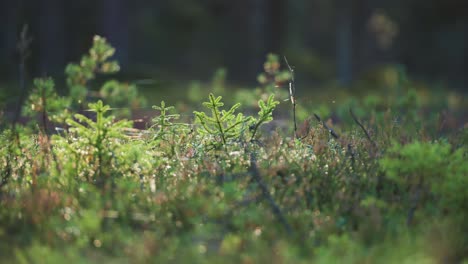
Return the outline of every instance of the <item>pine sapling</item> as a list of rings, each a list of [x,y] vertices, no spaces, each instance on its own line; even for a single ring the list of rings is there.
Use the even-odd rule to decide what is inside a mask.
[[[258,118],[252,118],[253,122],[251,126],[251,130],[252,132],[250,141],[254,140],[255,137],[258,131],[258,129],[261,125],[269,122],[273,120],[273,118],[272,114],[274,110],[279,103],[279,101],[274,100],[274,94],[271,94],[265,103],[262,99],[258,101],[258,106],[260,107],[260,111],[258,113]]]
[[[221,100],[221,96],[216,97],[210,93],[208,102],[204,102],[203,105],[207,108],[211,110],[211,116],[209,116],[204,112],[194,111],[195,116],[200,123],[203,129],[201,131],[202,133],[207,134],[219,139],[220,142],[211,142],[217,146],[222,146],[225,148],[230,139],[240,138],[243,133],[243,130],[246,124],[248,124],[252,117],[245,117],[242,113],[234,114],[236,110],[240,107],[240,103],[235,104],[227,111],[219,109],[225,104]]]

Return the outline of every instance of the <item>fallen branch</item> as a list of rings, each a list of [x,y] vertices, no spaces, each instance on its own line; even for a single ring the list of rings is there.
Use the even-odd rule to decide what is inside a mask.
[[[278,205],[275,202],[268,189],[268,188],[261,178],[260,174],[257,167],[255,155],[256,154],[252,153],[250,155],[250,162],[251,162],[249,170],[253,179],[258,185],[260,189],[262,192],[263,199],[266,199],[270,206],[271,206],[272,210],[273,213],[282,224],[289,235],[293,234],[292,233],[292,229],[282,212]]]

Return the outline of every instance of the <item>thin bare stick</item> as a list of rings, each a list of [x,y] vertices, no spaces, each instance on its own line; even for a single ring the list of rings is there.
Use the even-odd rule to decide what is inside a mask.
[[[287,66],[291,75],[291,79],[289,82],[289,90],[290,100],[292,105],[293,111],[294,133],[294,138],[298,138],[297,134],[297,130],[296,111],[296,101],[295,97],[296,93],[295,82],[294,70],[293,67],[291,67],[285,55],[284,58],[284,59]]]
[[[354,121],[358,124],[365,134],[367,138],[371,143],[376,150],[377,148],[377,144],[371,139],[370,135],[366,129],[365,128],[363,124],[362,124],[354,113],[351,107],[349,110],[349,111]]]
[[[11,141],[8,147],[8,153],[6,162],[6,166],[5,175],[2,175],[0,182],[0,192],[2,187],[6,185],[11,177],[12,172],[11,161],[12,157],[14,156],[13,143],[17,143],[20,148],[20,143],[19,136],[16,129],[16,125],[19,120],[21,112],[21,108],[26,97],[27,90],[26,83],[26,62],[30,54],[29,51],[32,40],[33,39],[29,37],[28,26],[24,25],[20,34],[17,46],[17,50],[19,54],[19,84],[20,92],[16,106],[12,123],[11,124]]]
[[[329,132],[333,137],[333,138],[338,139],[339,139],[339,136],[332,128],[328,127],[326,123],[322,121],[320,117],[316,114],[314,112],[314,115],[318,122],[319,121],[324,127],[324,128],[328,130]]]
[[[26,60],[30,57],[30,52],[29,50],[33,38],[29,37],[28,26],[24,25],[22,30],[20,36],[17,46],[17,50],[19,54],[19,84],[20,92],[16,106],[12,126],[14,131],[17,121],[18,123],[21,112],[21,108],[25,99],[27,95],[26,78],[27,78],[26,73]]]

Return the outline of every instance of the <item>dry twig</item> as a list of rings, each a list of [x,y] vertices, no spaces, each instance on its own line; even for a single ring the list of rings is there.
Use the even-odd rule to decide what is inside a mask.
[[[291,79],[289,82],[289,92],[291,104],[292,104],[294,129],[294,138],[298,138],[297,134],[297,130],[296,111],[296,101],[295,94],[296,96],[295,82],[294,71],[293,67],[290,66],[286,57],[284,55],[284,59],[287,66],[291,75]]]
[[[273,214],[274,214],[283,225],[288,234],[292,235],[292,229],[288,222],[287,221],[280,208],[276,203],[270,193],[267,186],[266,185],[261,178],[261,176],[258,170],[255,155],[256,154],[252,153],[250,155],[250,169],[251,175],[253,179],[258,185],[262,193],[263,198],[268,202],[272,209]]]
[[[351,107],[349,110],[352,117],[354,121],[358,124],[365,134],[367,138],[371,143],[376,150],[377,148],[377,144],[371,139],[370,135],[364,126],[359,120],[355,114],[354,113]]]
[[[324,127],[324,128],[328,130],[329,132],[333,137],[333,138],[338,139],[339,139],[339,135],[323,121],[321,119],[318,115],[314,113],[314,115],[318,122],[319,121]]]

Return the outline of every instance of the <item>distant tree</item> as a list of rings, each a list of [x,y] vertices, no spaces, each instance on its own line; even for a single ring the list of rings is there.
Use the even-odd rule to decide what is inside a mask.
[[[238,31],[243,33],[234,33],[239,36],[237,41],[241,42],[245,52],[242,56],[247,58],[245,65],[250,76],[255,76],[255,73],[262,69],[262,65],[267,54],[271,52],[280,53],[283,48],[285,33],[288,21],[286,20],[287,6],[282,0],[241,0],[232,5],[235,11],[232,18],[237,25]]]
[[[354,58],[354,74],[357,75],[370,69],[379,64],[390,63],[394,62],[396,55],[395,41],[399,33],[399,26],[390,15],[385,5],[386,0],[355,0],[355,4],[354,8],[355,12],[354,17],[353,32],[354,40],[353,38],[354,50],[353,54]]]

